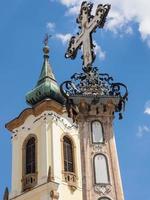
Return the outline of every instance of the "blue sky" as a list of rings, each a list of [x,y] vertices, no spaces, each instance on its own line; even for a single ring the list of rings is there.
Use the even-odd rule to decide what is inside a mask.
[[[98,45],[96,49],[97,56],[94,65],[99,67],[101,72],[108,73],[112,76],[116,82],[123,82],[128,86],[129,94],[129,98],[123,120],[119,121],[117,115],[114,123],[116,139],[125,196],[126,200],[143,200],[150,200],[150,196],[149,192],[150,188],[150,147],[150,78],[150,27],[148,22],[150,21],[150,3],[146,0],[133,0],[132,2],[128,0],[121,1],[117,0],[106,0],[113,5],[104,30],[97,30],[93,37]],[[53,70],[59,83],[69,79],[73,73],[81,71],[80,53],[75,61],[64,59],[64,54],[67,47],[67,42],[69,37],[77,32],[77,26],[75,22],[75,17],[78,11],[80,1],[72,0],[47,0],[43,1],[27,0],[0,0],[0,89],[1,93],[0,104],[0,179],[0,200],[6,185],[10,188],[11,182],[11,147],[10,134],[5,128],[5,123],[19,115],[22,110],[27,107],[25,100],[25,94],[34,87],[39,75],[43,61],[42,44],[43,39],[46,32],[52,35],[50,42],[50,61],[53,67]],[[91,2],[100,2],[95,0]]]

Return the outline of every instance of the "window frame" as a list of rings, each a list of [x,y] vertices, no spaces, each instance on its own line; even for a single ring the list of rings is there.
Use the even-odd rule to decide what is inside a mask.
[[[37,172],[37,166],[38,168],[37,161],[37,140],[38,142],[37,137],[35,134],[29,134],[31,135],[27,136],[28,137],[24,140],[22,150],[22,177],[27,176],[25,175],[29,175],[26,173],[26,148],[27,144],[31,138],[34,138],[35,140],[35,170],[34,174],[38,173]]]
[[[98,200],[104,200],[104,198],[107,200],[113,200],[110,198],[105,196],[103,197],[98,198]]]
[[[94,185],[100,185],[104,186],[109,185],[111,181],[110,180],[110,172],[109,168],[108,157],[102,153],[98,153],[94,155],[93,160],[93,164],[94,178]],[[96,156],[99,156],[97,155],[101,155],[105,157],[106,165],[108,179],[108,183],[96,183],[96,175],[95,164],[95,160]]]
[[[62,140],[62,147],[63,161],[63,172],[73,173],[76,174],[76,165],[75,162],[76,164],[75,157],[75,148],[74,143],[71,137],[67,135],[63,135]],[[70,141],[72,149],[72,166],[73,170],[71,171],[66,171],[65,168],[65,159],[64,144],[64,138],[68,139]]]
[[[62,181],[66,183],[67,183],[70,188],[70,189],[74,191],[77,187],[78,183],[77,181],[78,179],[77,162],[76,147],[75,143],[76,144],[73,137],[68,133],[63,133],[60,140],[61,144],[61,149],[62,171]],[[66,137],[71,141],[72,145],[73,161],[73,167],[74,171],[72,172],[69,171],[65,171],[64,162],[64,146],[63,148],[64,141],[64,137]]]
[[[91,132],[92,144],[104,144],[105,143],[104,130],[102,122],[98,120],[94,120],[92,121],[91,122]],[[93,123],[95,122],[99,122],[101,126],[102,130],[102,138],[103,136],[102,140],[103,138],[102,142],[94,142],[93,138],[94,140],[93,135]]]
[[[35,137],[31,137],[26,144],[25,151],[25,162],[26,160],[25,165],[25,172],[26,176],[28,174],[35,173],[36,171],[36,151],[35,153],[36,149],[36,144]]]

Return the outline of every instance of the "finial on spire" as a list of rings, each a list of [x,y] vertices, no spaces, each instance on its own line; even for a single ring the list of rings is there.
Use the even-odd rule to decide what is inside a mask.
[[[47,33],[46,32],[45,37],[43,42],[45,46],[48,46],[48,42],[50,37],[53,37]]]
[[[43,41],[44,45],[43,49],[44,55],[44,59],[41,72],[35,88],[26,94],[26,102],[32,106],[33,106],[41,101],[45,100],[46,99],[51,99],[56,101],[62,104],[64,104],[64,98],[61,93],[60,90],[59,86],[52,71],[51,64],[50,66],[49,59],[49,50],[48,41],[51,36],[47,34],[46,33],[45,38]]]
[[[48,47],[49,38],[52,37],[52,36],[47,33],[46,32],[45,37],[43,42],[44,44],[44,48],[43,49],[44,55],[48,55],[49,51],[49,45]]]

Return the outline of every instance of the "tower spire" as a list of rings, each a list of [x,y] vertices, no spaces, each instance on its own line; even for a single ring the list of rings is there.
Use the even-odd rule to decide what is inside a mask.
[[[35,88],[30,91],[26,94],[26,102],[32,106],[41,101],[48,98],[52,99],[60,103],[63,103],[64,99],[61,94],[59,86],[52,71],[52,68],[49,62],[49,51],[48,40],[50,36],[47,33],[46,36],[44,40],[44,48],[43,46],[44,59],[40,75],[36,85]]]
[[[52,71],[52,67],[50,66],[49,59],[49,50],[50,52],[48,44],[48,40],[50,36],[47,34],[46,35],[46,36],[43,43],[44,43],[43,51],[44,55],[43,58],[44,56],[44,60],[41,72],[39,78],[38,83],[37,81],[37,85],[41,85],[40,84],[48,79],[52,79],[52,80],[56,81],[55,78],[55,77]]]

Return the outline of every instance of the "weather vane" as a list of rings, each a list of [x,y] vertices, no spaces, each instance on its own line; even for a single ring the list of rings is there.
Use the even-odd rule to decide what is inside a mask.
[[[106,17],[110,9],[110,5],[108,4],[104,5],[100,4],[98,5],[96,11],[95,15],[94,17],[91,13],[93,6],[93,4],[91,3],[87,3],[85,0],[81,5],[80,13],[77,19],[77,23],[79,24],[79,28],[82,31],[75,36],[72,36],[69,43],[69,46],[65,55],[66,58],[70,58],[73,59],[76,57],[78,49],[80,49],[82,45],[83,47],[83,57],[82,55],[83,61],[83,70],[89,72],[95,59],[94,49],[94,45],[92,39],[92,33],[96,31],[96,28],[103,28],[104,24],[106,20]]]
[[[44,41],[43,42],[45,46],[48,46],[49,37],[50,39],[52,37],[52,35],[49,35],[47,32],[45,35]]]

